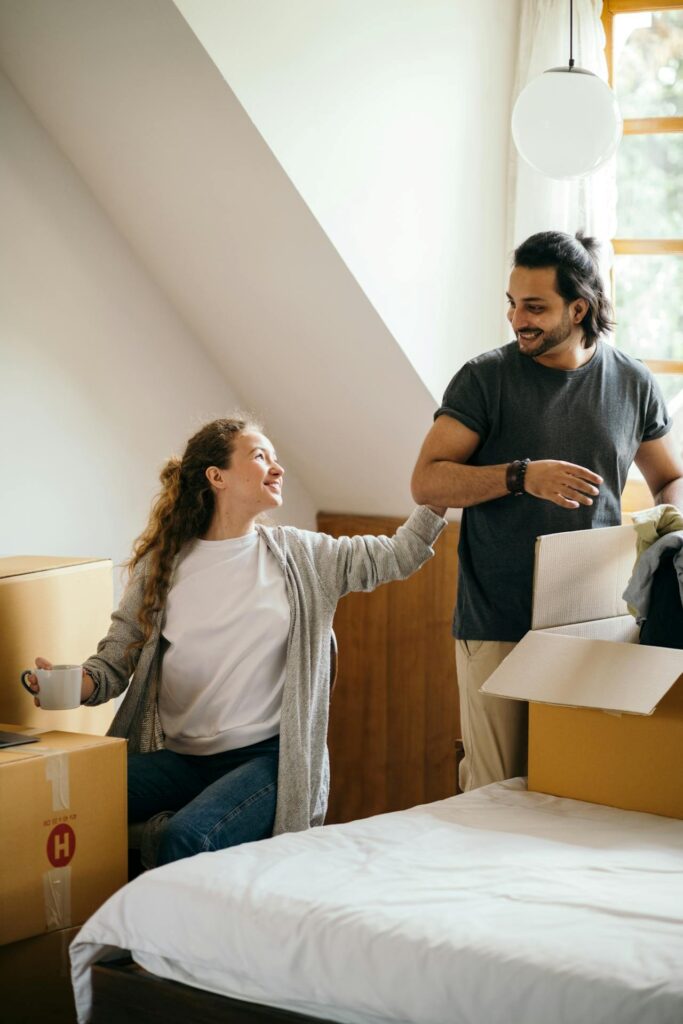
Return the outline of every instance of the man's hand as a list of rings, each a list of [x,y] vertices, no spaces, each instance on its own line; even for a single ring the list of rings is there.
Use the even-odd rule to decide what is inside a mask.
[[[527,467],[524,482],[525,491],[535,497],[550,501],[567,509],[577,509],[580,505],[589,506],[593,504],[593,497],[599,494],[598,486],[603,483],[603,478],[584,467],[567,462],[554,460],[531,461]]]

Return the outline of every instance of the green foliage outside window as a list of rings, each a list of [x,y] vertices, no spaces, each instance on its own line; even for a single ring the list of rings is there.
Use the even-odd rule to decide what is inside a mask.
[[[683,10],[617,15],[615,19],[615,38],[619,52],[615,56],[614,83],[623,118],[668,117],[683,115]],[[623,49],[618,43],[627,34]]]
[[[683,117],[683,9],[617,14],[614,18],[614,85],[624,118]],[[672,131],[626,135],[620,144],[617,160],[617,239],[671,240],[683,238],[683,132]],[[615,262],[615,302],[617,319],[616,344],[637,358],[683,360],[683,254],[663,253],[654,255],[617,255]],[[661,375],[659,379],[673,405],[683,396],[681,375]]]

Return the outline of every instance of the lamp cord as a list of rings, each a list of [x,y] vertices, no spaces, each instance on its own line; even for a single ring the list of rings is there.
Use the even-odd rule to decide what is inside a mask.
[[[575,62],[573,56],[573,0],[570,0],[570,46],[569,67],[571,70],[574,66]]]

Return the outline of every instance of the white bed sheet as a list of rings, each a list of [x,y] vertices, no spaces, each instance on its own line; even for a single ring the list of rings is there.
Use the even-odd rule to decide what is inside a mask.
[[[146,873],[119,891],[85,924],[70,948],[79,1022],[86,1023],[90,1004],[90,964],[117,949],[130,950],[137,963],[156,974],[218,993],[352,1024],[680,1024],[683,1020],[683,822],[527,792],[523,780],[513,780],[446,800],[339,826],[329,826],[189,859]]]

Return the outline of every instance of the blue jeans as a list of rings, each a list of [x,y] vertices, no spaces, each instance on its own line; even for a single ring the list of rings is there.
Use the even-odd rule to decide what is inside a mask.
[[[217,850],[268,837],[272,834],[276,805],[279,740],[277,736],[243,748],[202,756],[180,754],[165,749],[149,753],[128,755],[128,814],[130,822],[145,821],[163,811],[174,812],[165,826],[159,848],[157,864],[164,864],[205,851]]]

